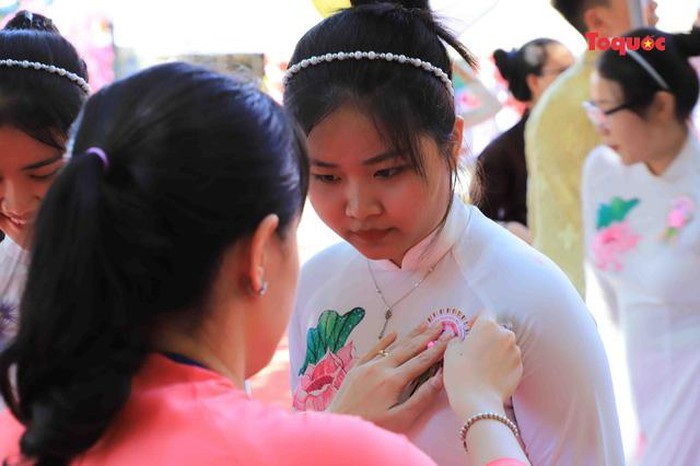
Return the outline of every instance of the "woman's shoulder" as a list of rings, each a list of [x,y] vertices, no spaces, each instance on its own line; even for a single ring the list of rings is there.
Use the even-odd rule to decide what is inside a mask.
[[[484,216],[478,209],[473,209],[468,228],[458,244],[455,255],[463,277],[483,293],[492,293],[501,297],[518,296],[521,300],[534,294],[526,290],[539,289],[539,294],[544,294],[551,297],[562,292],[569,294],[572,290],[560,269],[548,258],[498,224]],[[519,294],[518,289],[525,293]],[[504,293],[505,288],[510,292]]]
[[[306,412],[302,413],[287,413],[281,434],[284,440],[281,447],[290,449],[289,457],[299,458],[299,464],[319,464],[349,465],[366,464],[413,465],[434,465],[433,461],[410,442],[406,437],[386,431],[358,417],[315,412]]]
[[[237,457],[246,459],[246,464],[335,465],[379,464],[390,465],[434,465],[431,460],[404,437],[381,429],[358,417],[332,414],[323,412],[294,412],[278,407],[269,406],[255,400],[238,400],[236,415],[226,415],[229,426],[226,430]],[[274,449],[268,442],[274,438]]]

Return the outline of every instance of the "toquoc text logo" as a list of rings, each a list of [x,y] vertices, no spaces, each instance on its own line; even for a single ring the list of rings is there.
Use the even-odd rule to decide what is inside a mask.
[[[637,37],[620,37],[614,36],[610,38],[604,37],[600,37],[599,33],[594,31],[590,31],[585,34],[588,50],[600,50],[604,51],[609,49],[616,50],[621,55],[626,55],[627,50],[640,50],[649,51],[655,48],[661,51],[665,51],[665,37],[661,37],[655,38],[651,36],[647,36],[643,38]]]

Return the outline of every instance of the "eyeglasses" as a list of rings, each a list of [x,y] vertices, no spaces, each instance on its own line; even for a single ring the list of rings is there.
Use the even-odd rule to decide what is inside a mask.
[[[611,109],[605,110],[601,109],[593,101],[584,101],[582,105],[589,119],[594,126],[599,129],[603,129],[607,128],[607,118],[608,116],[625,109],[629,109],[633,107],[634,103],[632,102],[626,102]]]

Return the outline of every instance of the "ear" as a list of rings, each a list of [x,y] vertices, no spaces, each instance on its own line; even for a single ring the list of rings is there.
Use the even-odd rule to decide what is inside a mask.
[[[666,122],[670,122],[676,120],[676,101],[674,96],[670,92],[660,91],[655,94],[655,96],[650,107],[653,117],[659,121]]]
[[[602,37],[605,37],[603,30],[606,24],[604,12],[603,8],[600,6],[593,6],[584,11],[583,16],[583,21],[586,26],[587,31],[596,31],[600,33]]]
[[[463,139],[464,125],[464,120],[461,116],[457,116],[455,122],[452,133],[453,149],[452,147],[453,152],[452,155],[454,162],[454,166],[458,166],[459,158]]]
[[[246,271],[249,277],[251,291],[256,293],[263,289],[265,281],[265,269],[267,261],[270,256],[270,248],[275,239],[277,226],[279,225],[279,217],[275,214],[269,214],[261,221],[251,237],[250,243],[250,247],[247,253],[247,259],[248,265]]]
[[[535,100],[539,96],[540,92],[540,83],[539,78],[541,77],[534,74],[535,73],[531,73],[526,75],[526,83],[532,95],[532,100]]]

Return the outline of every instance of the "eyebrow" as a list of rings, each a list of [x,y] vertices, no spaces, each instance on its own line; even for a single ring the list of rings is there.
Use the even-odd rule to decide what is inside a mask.
[[[395,150],[390,150],[365,160],[361,164],[365,166],[375,165],[391,159],[400,158],[401,156],[399,151]],[[312,158],[310,160],[310,165],[325,168],[336,168],[339,166],[337,164],[331,163],[316,159]]]
[[[58,155],[26,166],[21,169],[23,171],[29,171],[40,168],[45,166],[50,165],[62,159],[64,155]]]

